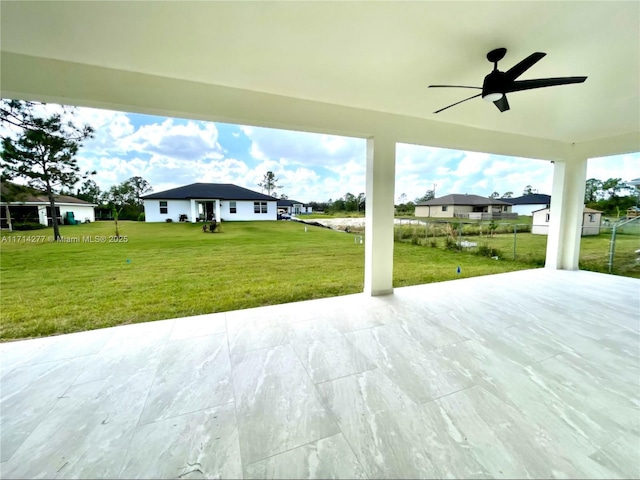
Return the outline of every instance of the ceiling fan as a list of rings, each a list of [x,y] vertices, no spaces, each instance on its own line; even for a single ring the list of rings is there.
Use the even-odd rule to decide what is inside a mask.
[[[505,55],[508,49],[502,48],[491,50],[487,55],[487,60],[495,65],[493,71],[486,76],[482,87],[451,85],[429,85],[429,88],[465,88],[482,90],[480,93],[433,112],[438,113],[471,99],[481,96],[485,101],[493,102],[502,113],[510,109],[506,94],[519,91],[554,86],[578,83],[586,81],[587,76],[537,79],[516,81],[520,76],[546,55],[546,53],[538,52],[532,54],[505,72],[498,71],[497,64]]]

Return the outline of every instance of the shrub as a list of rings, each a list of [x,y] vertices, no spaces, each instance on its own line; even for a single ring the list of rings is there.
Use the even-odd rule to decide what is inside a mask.
[[[37,222],[24,222],[22,223],[13,223],[12,226],[13,230],[19,231],[34,230],[44,229],[48,227]]]
[[[449,236],[447,236],[445,240],[445,249],[455,251],[461,251],[462,249],[461,245],[458,244],[455,239]]]
[[[501,257],[502,253],[499,249],[492,247],[484,242],[478,246],[474,253],[477,255],[491,258],[492,257]]]
[[[167,223],[171,223],[174,221],[170,218],[167,218],[166,221]]]
[[[145,220],[145,213],[143,212],[138,215],[137,221],[142,222],[146,221]]]
[[[434,239],[433,239],[429,241],[429,246],[432,248],[437,248],[438,246],[438,242]]]

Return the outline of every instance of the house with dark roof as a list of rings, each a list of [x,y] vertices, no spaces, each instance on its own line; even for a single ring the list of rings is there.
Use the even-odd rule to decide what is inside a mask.
[[[505,201],[471,194],[450,194],[442,197],[436,198],[416,204],[415,213],[415,217],[460,218],[478,219],[481,220],[507,218],[517,218],[517,214],[512,213],[511,204]]]
[[[521,215],[532,216],[534,211],[550,207],[551,197],[550,195],[534,193],[536,194],[529,194],[515,198],[503,198],[502,200],[512,204],[512,211]]]
[[[2,229],[9,228],[9,219],[6,215],[10,214],[12,223],[33,222],[48,226],[53,226],[52,212],[47,194],[27,187],[15,189],[10,182],[3,182],[0,188],[1,197],[0,206],[0,225]],[[95,222],[95,215],[94,208],[98,205],[71,196],[54,194],[56,215],[58,220],[58,224],[62,225],[64,219],[71,215],[76,222]],[[8,213],[6,206],[10,208]]]
[[[196,183],[184,186],[143,196],[145,215],[145,222],[186,221],[190,222],[207,221],[214,219],[222,221],[277,220],[277,198],[231,184],[211,183]]]
[[[307,214],[312,213],[312,207],[301,202],[295,200],[285,199],[280,199],[277,203],[278,213],[284,213],[292,215]]]

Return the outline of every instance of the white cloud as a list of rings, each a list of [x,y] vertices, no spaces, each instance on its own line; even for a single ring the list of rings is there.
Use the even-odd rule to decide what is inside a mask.
[[[624,181],[628,181],[640,177],[640,153],[629,154],[614,156],[589,159],[587,167],[587,178],[596,178],[600,180],[605,180],[611,178],[620,178]]]

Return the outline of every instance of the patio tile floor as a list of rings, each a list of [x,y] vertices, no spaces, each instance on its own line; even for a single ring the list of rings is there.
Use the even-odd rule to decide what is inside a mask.
[[[5,478],[596,478],[640,478],[640,280],[590,273],[539,269],[396,289],[393,295],[372,298],[362,294],[126,326],[0,345],[0,477]]]

